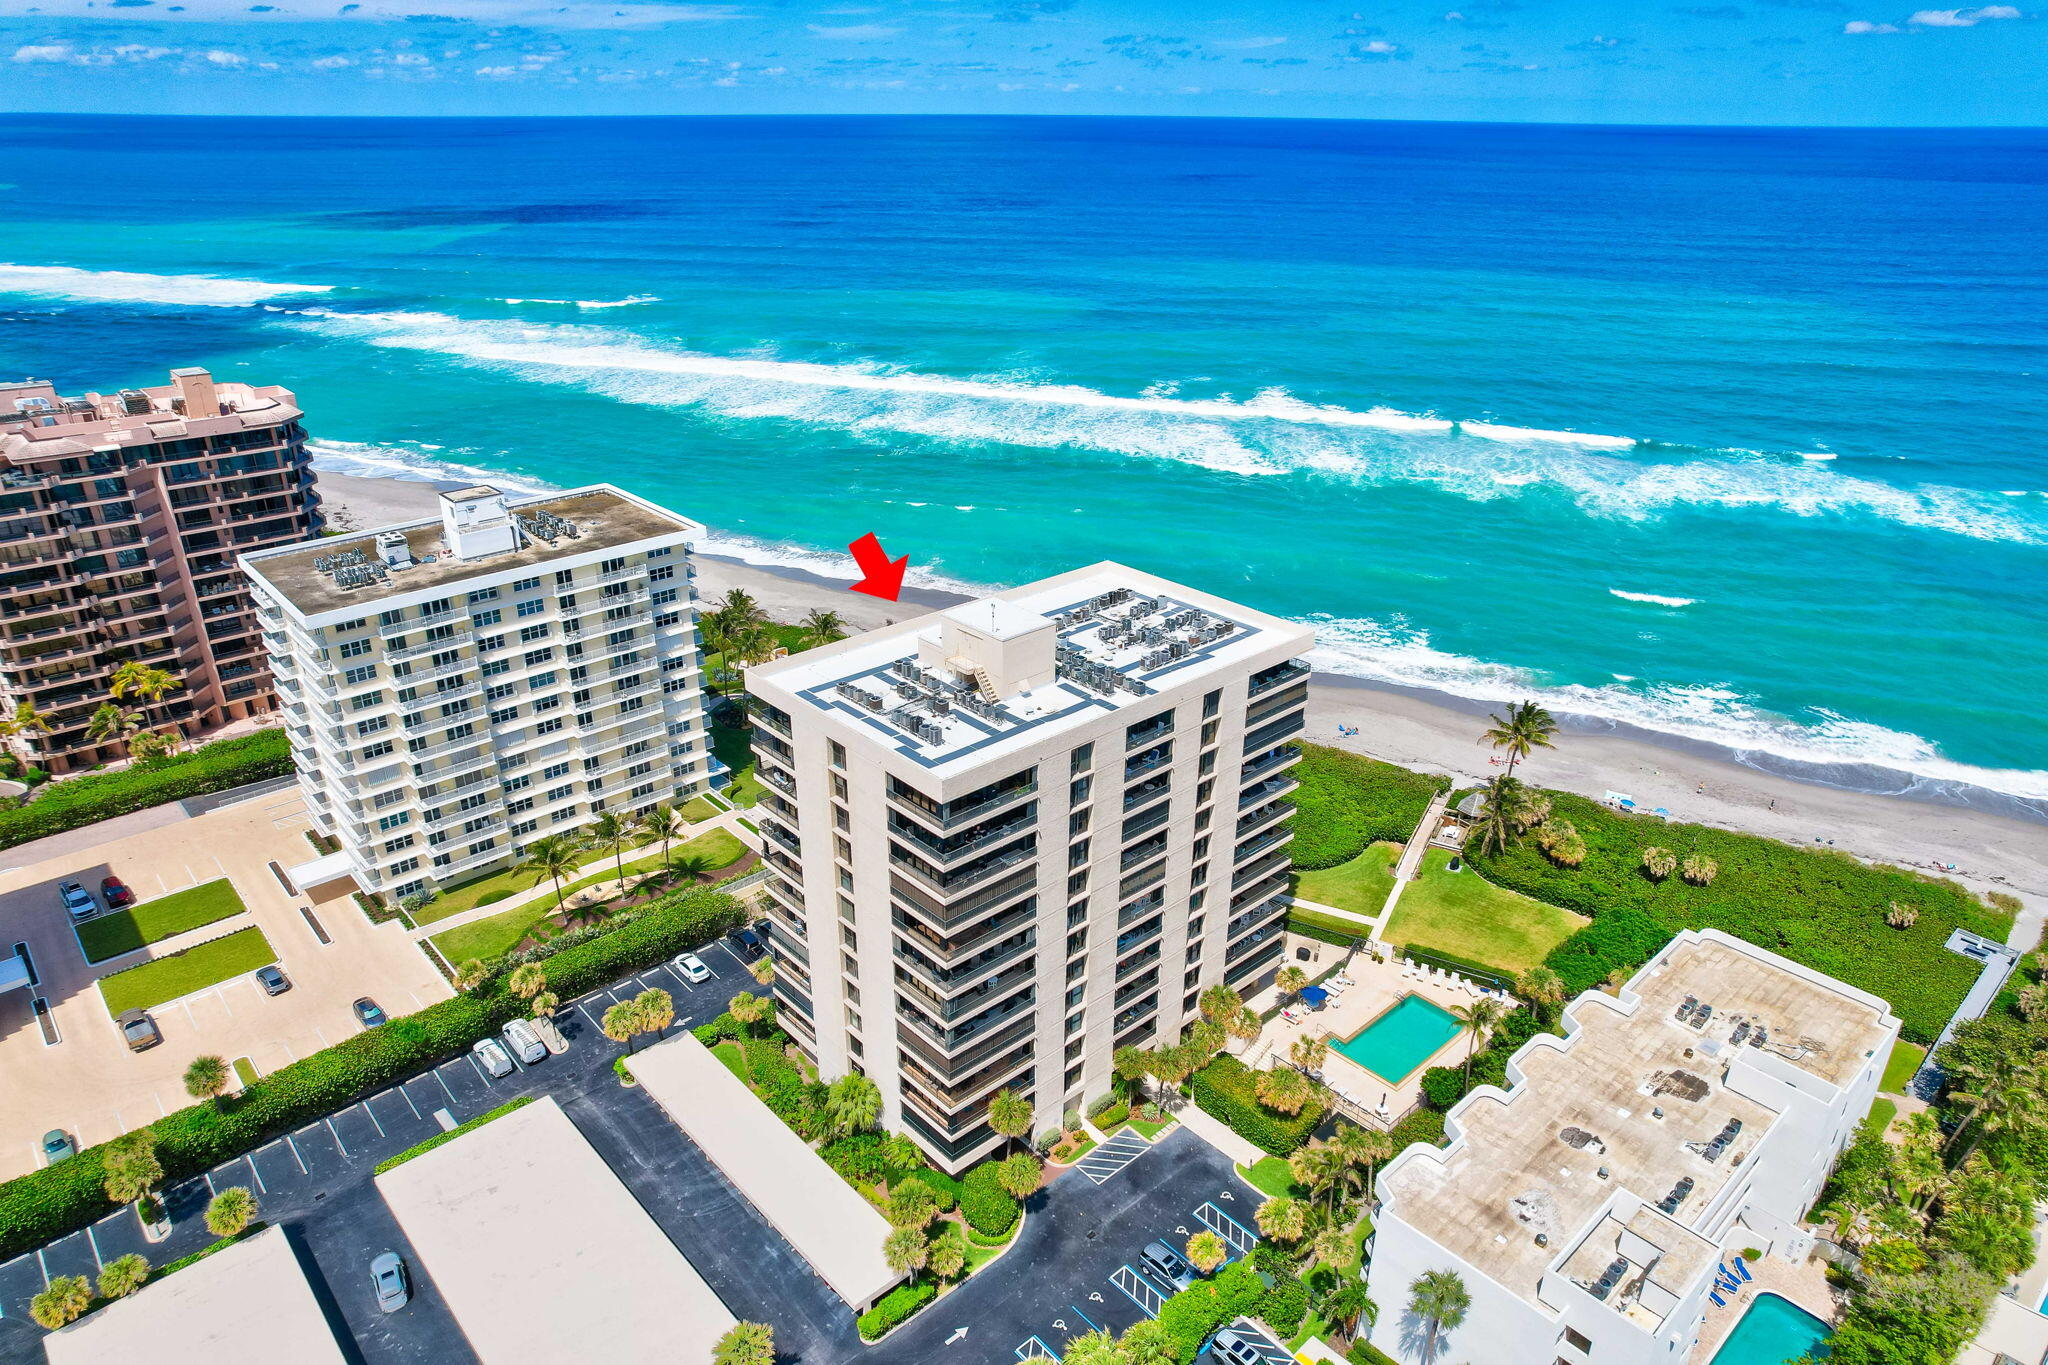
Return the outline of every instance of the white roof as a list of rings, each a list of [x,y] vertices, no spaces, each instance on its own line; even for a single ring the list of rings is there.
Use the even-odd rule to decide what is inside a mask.
[[[376,1177],[376,1184],[484,1365],[555,1360],[705,1360],[736,1319],[552,1099],[540,1099]]]
[[[26,963],[18,955],[10,953],[0,957],[0,993],[32,986]]]
[[[1003,599],[991,597],[959,604],[945,610],[943,615],[961,624],[1000,640],[1013,639],[1047,627],[1053,623],[1043,615]]]
[[[344,849],[286,868],[286,875],[294,886],[303,894],[311,889],[353,874],[356,869],[349,855]]]
[[[285,1232],[275,1226],[193,1264],[46,1337],[43,1344],[52,1365],[237,1365],[241,1362],[275,1361],[301,1365],[343,1365],[345,1359]]]
[[[627,1059],[632,1075],[840,1297],[858,1311],[868,1307],[902,1277],[888,1267],[881,1248],[891,1228],[886,1220],[691,1034],[685,1032]]]

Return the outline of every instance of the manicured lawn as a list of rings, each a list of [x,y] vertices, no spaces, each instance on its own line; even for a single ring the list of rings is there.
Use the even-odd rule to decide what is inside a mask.
[[[1927,1048],[1901,1038],[1896,1042],[1887,1062],[1880,1084],[1881,1091],[1904,1094],[1904,1086],[1925,1060]]]
[[[1382,938],[1392,943],[1432,949],[1507,972],[1519,972],[1540,964],[1551,949],[1589,921],[1578,914],[1496,887],[1470,868],[1454,873],[1447,870],[1450,852],[1433,848],[1425,854],[1419,880],[1405,889]]]
[[[741,806],[752,806],[760,800],[764,788],[755,773],[755,762],[750,742],[750,726],[712,725],[711,739],[714,755],[730,769],[731,780],[721,792],[726,798]]]
[[[1178,1121],[1170,1116],[1165,1116],[1157,1121],[1149,1121],[1134,1116],[1130,1121],[1130,1125],[1149,1140],[1155,1140],[1162,1133],[1173,1126]]]
[[[276,961],[277,955],[260,929],[251,927],[100,979],[98,984],[110,1014],[117,1016],[128,1009],[148,1009]]]
[[[245,1087],[252,1084],[259,1079],[259,1075],[252,1061],[246,1057],[239,1057],[234,1060],[233,1067],[239,1082]]]
[[[714,1055],[737,1077],[750,1084],[742,1057],[739,1043],[727,1039],[717,1044],[711,1049]]]
[[[516,947],[557,905],[556,896],[550,891],[515,908],[445,931],[432,940],[453,967],[474,958],[488,962]],[[708,858],[714,871],[740,859],[748,851],[735,835],[719,828],[670,848],[672,860],[695,854]],[[610,857],[602,859],[602,869],[565,884],[565,894],[617,878]],[[653,854],[626,862],[628,878],[655,869],[661,857],[658,847]]]
[[[1293,894],[1322,904],[1368,916],[1377,916],[1393,884],[1392,869],[1401,849],[1392,843],[1375,843],[1356,857],[1333,868],[1299,872]]]
[[[545,880],[533,872],[512,868],[447,891],[413,917],[418,924],[427,924],[523,893]],[[677,859],[692,851],[716,858],[730,845],[736,850],[714,866],[725,866],[745,852],[735,837],[721,830],[709,832],[690,842],[671,844],[670,856]],[[579,865],[580,878],[564,882],[563,895],[616,877],[613,855],[606,851],[590,854]],[[634,855],[649,844],[629,845],[626,867],[629,876],[651,870],[660,864],[660,848],[655,844],[652,853]],[[555,897],[551,894],[542,898],[552,906]]]
[[[92,919],[78,926],[78,934],[88,962],[96,963],[244,911],[246,906],[227,878],[221,878]]]
[[[720,813],[720,809],[704,796],[700,795],[693,798],[681,808],[680,813],[685,820],[696,822],[710,819]]]
[[[1295,1184],[1287,1161],[1281,1157],[1267,1156],[1250,1168],[1237,1166],[1237,1173],[1258,1189],[1271,1196],[1287,1196],[1302,1197],[1307,1193]]]
[[[1897,1113],[1897,1104],[1892,1100],[1880,1097],[1873,1104],[1871,1111],[1865,1121],[1865,1126],[1869,1131],[1882,1134],[1889,1128]]]
[[[1085,1136],[1071,1149],[1056,1148],[1054,1156],[1047,1158],[1063,1165],[1070,1165],[1078,1161],[1094,1149],[1097,1144],[1093,1138]]]

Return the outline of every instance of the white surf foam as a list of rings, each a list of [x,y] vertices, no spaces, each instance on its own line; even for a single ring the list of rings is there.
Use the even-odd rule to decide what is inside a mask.
[[[318,438],[306,442],[315,470],[365,478],[392,478],[422,482],[485,482],[512,493],[538,493],[555,491],[558,486],[533,477],[435,455],[442,447],[423,443],[377,444]]]
[[[1586,514],[1641,522],[1687,507],[1724,511],[1767,510],[1800,517],[1853,516],[1987,540],[2048,544],[2048,521],[1989,492],[1933,485],[1907,487],[1838,473],[1829,465],[1740,451],[1696,452],[1678,458],[1647,452],[1628,439],[1449,421],[1382,408],[1362,410],[1306,402],[1274,389],[1243,399],[1110,394],[1090,387],[1000,376],[958,377],[904,370],[874,362],[827,363],[699,353],[660,345],[622,331],[589,325],[467,320],[429,312],[351,314],[316,308],[280,311],[280,319],[370,344],[433,353],[536,381],[567,384],[638,405],[694,408],[739,420],[778,419],[828,427],[864,438],[912,433],[960,444],[1075,449],[1174,461],[1243,476],[1310,474],[1360,485],[1421,484],[1476,501],[1542,492],[1567,497]]]
[[[1797,452],[1798,458],[1808,461],[1817,462],[1829,462],[1838,459],[1836,454],[1829,452]]]
[[[223,307],[248,307],[279,296],[329,292],[334,286],[271,282],[203,275],[165,275],[118,271],[94,271],[62,266],[35,266],[0,263],[0,292],[98,302],[126,302]]]
[[[1628,601],[1658,605],[1671,608],[1680,608],[1695,604],[1697,599],[1633,592],[1611,587],[1607,591],[1614,597]]]
[[[1985,769],[1948,760],[1926,739],[1815,708],[1805,720],[1779,715],[1728,689],[1709,685],[1646,684],[1629,677],[1608,685],[1556,684],[1512,668],[1435,649],[1425,631],[1369,619],[1316,616],[1307,619],[1318,631],[1319,648],[1308,657],[1319,668],[1381,682],[1436,691],[1492,703],[1534,698],[1553,712],[1588,716],[1721,746],[1743,755],[1763,755],[1808,764],[1863,764],[1905,772],[1930,781],[1968,784],[2026,799],[2048,799],[2048,770]]]
[[[660,301],[657,295],[635,295],[615,300],[582,300],[547,298],[521,298],[507,297],[497,300],[510,305],[550,305],[592,310],[599,310],[648,304]]]

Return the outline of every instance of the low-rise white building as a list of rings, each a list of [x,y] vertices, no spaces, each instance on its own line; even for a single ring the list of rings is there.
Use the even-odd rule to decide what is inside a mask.
[[[1803,1260],[1813,1240],[1799,1225],[1870,1106],[1900,1024],[1885,1001],[1717,930],[1682,932],[1618,992],[1581,994],[1563,1013],[1563,1037],[1539,1034],[1508,1063],[1508,1088],[1480,1087],[1448,1112],[1446,1147],[1411,1146],[1381,1172],[1368,1290],[1380,1309],[1371,1342],[1399,1362],[1423,1360],[1427,1329],[1408,1309],[1413,1282],[1426,1271],[1454,1271],[1470,1293],[1470,1310],[1438,1346],[1437,1359],[1501,1365],[1649,1365],[1684,1361],[1696,1340],[1721,1266],[1747,1248]]]
[[[442,494],[442,517],[244,555],[306,802],[317,830],[340,841],[340,852],[293,872],[301,887],[350,875],[362,889],[398,896],[455,884],[508,864],[543,833],[571,833],[604,810],[624,814],[688,797],[708,785],[711,756],[702,710],[702,672],[689,550],[700,525],[607,484],[514,501],[483,485]]]

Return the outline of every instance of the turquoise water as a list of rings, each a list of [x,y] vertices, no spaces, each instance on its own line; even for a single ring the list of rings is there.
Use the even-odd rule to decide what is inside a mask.
[[[1735,1328],[1715,1354],[1710,1365],[1792,1365],[1832,1336],[1826,1323],[1777,1294],[1761,1293],[1748,1307]]]
[[[1443,1008],[1418,995],[1410,994],[1388,1009],[1351,1038],[1334,1044],[1337,1051],[1393,1085],[1404,1081],[1461,1031],[1457,1019]]]
[[[149,194],[17,194],[0,220],[0,371],[110,390],[189,362],[298,391],[322,468],[558,485],[608,478],[709,524],[709,548],[851,578],[845,546],[870,530],[926,584],[1009,584],[1112,556],[1317,626],[1321,668],[1488,701],[1534,694],[1554,710],[1722,744],[1761,766],[1799,759],[1846,786],[1892,786],[1870,764],[2048,802],[2048,592],[2048,131],[1584,128],[1262,120],[1001,118],[141,120],[5,115],[0,136],[10,181],[60,187],[112,154],[152,171]]]

